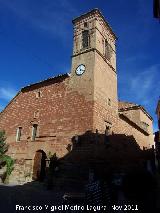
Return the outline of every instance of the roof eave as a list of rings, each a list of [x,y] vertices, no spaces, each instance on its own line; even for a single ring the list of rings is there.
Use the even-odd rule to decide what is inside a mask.
[[[43,80],[32,84],[26,86],[22,88],[21,89],[22,93],[25,89],[28,89],[34,86],[42,84],[48,82],[55,80],[58,80],[64,78],[64,79],[70,76],[69,75],[68,73],[64,73],[66,74],[61,74],[57,76],[46,79]]]
[[[93,9],[90,11],[81,15],[82,16],[79,16],[72,20],[73,25],[74,24],[78,21],[85,17],[89,16],[91,14],[95,13],[99,14],[99,15],[110,30],[116,41],[117,39],[118,41],[118,38],[115,34],[110,26],[103,15],[102,14],[98,8],[94,8],[96,9]]]
[[[141,109],[147,116],[147,118],[148,116],[150,120],[153,121],[153,119],[150,115],[145,109],[143,106],[139,105],[135,106],[134,106],[123,108],[118,109],[119,112],[131,110],[137,109]]]

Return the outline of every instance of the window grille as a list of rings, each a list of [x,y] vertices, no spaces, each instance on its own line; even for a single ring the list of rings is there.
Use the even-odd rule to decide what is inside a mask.
[[[89,31],[88,30],[84,30],[82,33],[82,47],[84,48],[88,48],[89,46]]]

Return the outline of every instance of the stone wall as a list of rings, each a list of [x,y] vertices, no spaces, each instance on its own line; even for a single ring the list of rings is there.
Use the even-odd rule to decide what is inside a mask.
[[[104,134],[106,126],[111,125],[113,133],[118,135],[119,134],[123,134],[127,136],[133,136],[138,146],[142,149],[144,148],[142,147],[149,148],[153,145],[153,143],[152,120],[149,119],[145,114],[141,114],[141,118],[140,115],[140,111],[138,110],[134,110],[135,112],[133,113],[132,109],[129,113],[129,111],[126,112],[131,115],[129,116],[133,119],[128,119],[126,115],[126,117],[115,111],[113,107],[111,106],[103,107],[99,102],[95,102],[94,105],[94,129],[98,129],[100,133]],[[148,124],[148,130],[144,131],[144,129],[138,124],[143,121],[146,121]],[[142,121],[141,119],[142,116]]]
[[[66,159],[71,156],[72,164],[75,160],[85,164],[86,160],[90,161],[94,152],[94,161],[106,159],[111,164],[115,159],[117,165],[121,158],[116,158],[118,149],[119,156],[123,155],[126,163],[129,155],[124,155],[126,151],[125,146],[132,144],[135,152],[149,146],[152,136],[152,121],[147,118],[141,111],[137,110],[128,112],[126,116],[118,113],[117,83],[116,62],[115,35],[98,10],[94,10],[82,16],[73,21],[74,27],[74,40],[72,62],[71,72],[70,76],[64,75],[49,79],[23,88],[4,110],[0,115],[0,130],[5,130],[8,144],[10,145],[8,153],[16,160],[15,169],[12,175],[12,178],[16,177],[23,182],[31,179],[35,153],[39,150],[43,150],[48,157],[49,153],[56,153],[58,157]],[[113,146],[110,151],[106,151],[104,142],[106,126],[112,126],[112,141]],[[89,45],[86,49],[82,47],[82,31],[86,29],[86,24],[89,31]],[[72,150],[75,135],[86,136],[87,133],[87,137],[81,137],[83,146]],[[112,57],[108,60],[104,51],[106,38],[112,50]],[[76,75],[75,70],[80,64],[84,64],[86,69],[83,75]],[[148,132],[138,125],[141,121],[149,124]],[[37,134],[34,142],[32,138],[33,125],[37,125]],[[16,141],[17,128],[21,127],[21,136],[20,141]],[[92,137],[100,137],[97,144],[93,144]],[[120,147],[119,141],[123,142]],[[104,162],[101,161],[102,168]],[[103,145],[101,147],[98,143]]]
[[[43,150],[48,155],[49,152],[53,154],[56,153],[58,157],[64,157],[68,152],[67,148],[69,144],[72,144],[73,136],[83,134],[87,130],[92,130],[93,126],[93,103],[85,99],[86,98],[70,88],[68,78],[67,78],[62,81],[56,82],[55,80],[34,85],[23,89],[11,102],[0,115],[0,130],[5,130],[7,139],[6,142],[10,145],[8,154],[18,161],[30,159],[29,167],[33,167],[33,160],[37,150]],[[37,136],[34,142],[31,138],[33,124],[38,124],[38,129]],[[16,162],[15,171],[18,175],[18,180],[22,169],[22,165],[26,168],[26,163],[16,166],[20,164]],[[20,141],[16,142],[16,131],[18,127],[22,127],[22,133]],[[40,92],[40,97],[37,97],[37,92]]]

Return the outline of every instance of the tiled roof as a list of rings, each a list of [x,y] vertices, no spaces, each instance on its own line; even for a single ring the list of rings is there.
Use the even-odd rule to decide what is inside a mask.
[[[121,109],[133,108],[131,107],[140,106],[134,103],[129,102],[119,101],[118,103],[118,107],[119,111]]]
[[[121,111],[120,116],[122,119],[123,117],[129,121],[132,125],[139,129],[145,134],[149,135],[148,130],[143,124],[143,123],[135,121],[137,120],[132,119],[132,117],[130,115],[123,112],[122,113]]]
[[[13,98],[7,105],[0,113],[1,115],[8,106],[9,105],[10,105],[15,98],[22,92],[28,90],[32,88],[34,88],[34,86],[39,86],[44,84],[45,85],[49,83],[55,83],[60,82],[69,77],[69,74],[67,73],[63,74],[53,77],[50,77],[50,78],[37,82],[26,86],[22,88],[21,89]]]
[[[120,101],[118,103],[118,108],[119,112],[122,112],[128,110],[137,109],[141,109],[152,121],[153,119],[143,106],[133,103],[130,102]]]
[[[45,79],[41,81],[28,85],[22,88],[21,91],[26,90],[24,89],[29,89],[30,87],[37,86],[38,85],[47,83],[60,82],[67,78],[68,76],[69,78],[69,74],[67,73],[63,74],[61,74],[57,76],[51,77],[47,79]]]

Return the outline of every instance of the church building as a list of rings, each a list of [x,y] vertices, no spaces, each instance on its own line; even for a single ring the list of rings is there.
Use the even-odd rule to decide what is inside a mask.
[[[129,166],[130,168],[140,162],[138,155],[143,150],[149,149],[153,144],[152,118],[143,106],[136,104],[118,100],[117,88],[116,49],[116,43],[117,37],[101,13],[98,9],[94,9],[76,18],[72,21],[74,29],[73,32],[73,52],[70,73],[60,75],[23,87],[0,114],[0,130],[5,130],[6,134],[6,141],[9,145],[8,155],[12,156],[16,160],[14,170],[11,175],[11,181],[26,182],[38,178],[38,170],[35,170],[37,164],[36,159],[42,159],[38,162],[41,167],[43,157],[46,162],[46,167],[50,155],[56,153],[57,157],[62,160],[62,164],[69,161],[67,169],[72,165],[71,174],[75,171],[85,167],[86,171],[91,167],[99,168],[106,167],[106,172],[109,170],[125,171]],[[142,158],[142,164],[144,163]]]

